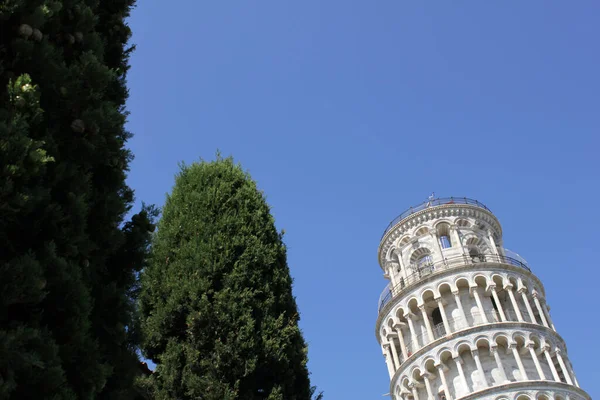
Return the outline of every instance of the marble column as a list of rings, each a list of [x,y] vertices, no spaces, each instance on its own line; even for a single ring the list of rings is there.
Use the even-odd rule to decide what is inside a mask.
[[[557,349],[555,353],[564,375],[566,380],[568,384],[573,385],[573,382],[570,375],[569,370],[568,370],[561,354],[561,350]]]
[[[495,303],[496,303],[500,317],[502,322],[504,322],[507,320],[501,303],[497,293],[496,290],[496,286],[494,285],[490,285],[490,290]]]
[[[533,323],[537,324],[537,320],[536,319],[527,294],[528,292],[527,288],[523,287],[518,290],[519,291],[517,292],[521,294],[531,321]]]
[[[414,382],[410,384],[409,387],[411,389],[413,397],[414,400],[419,400],[419,398],[418,391],[416,383],[414,383]]]
[[[462,320],[458,329],[467,327],[469,323],[466,316],[462,303],[459,290],[457,290],[452,292],[459,311],[460,312],[460,316]],[[455,325],[457,325],[456,323],[455,321]]]
[[[479,287],[472,287],[470,288],[472,296],[476,299],[475,300],[481,316],[482,322],[485,324],[489,323],[487,316],[484,309],[479,295],[478,288]]]
[[[517,347],[517,343],[513,343],[515,342],[509,344],[509,350],[510,348],[516,361],[520,372],[521,374],[522,380],[529,380],[524,366],[521,359],[520,354]]]
[[[547,320],[551,328],[555,331],[556,331],[556,329],[552,321],[550,314],[550,308],[546,302],[544,300],[542,305],[545,312],[545,314],[547,318]]]
[[[431,323],[427,314],[425,307],[425,305],[420,305],[419,308],[421,310],[422,316],[428,335],[429,339],[429,343],[435,340],[434,334],[432,328]]]
[[[391,378],[392,378],[395,372],[395,367],[394,369],[393,363],[389,354],[389,350],[390,349],[386,348],[386,344],[382,344],[382,350],[383,354],[388,370],[390,377]]]
[[[422,375],[426,389],[428,398],[428,400],[435,400],[435,399],[431,385],[430,379],[432,378],[431,374],[428,372],[424,372]]]
[[[516,315],[519,322],[524,322],[519,306],[512,289],[513,289],[513,285],[511,284],[504,286],[508,293]]]
[[[440,297],[436,299],[440,312],[443,322],[444,327],[446,332],[446,336],[452,333],[450,327],[445,310],[444,302],[442,298]]]
[[[546,380],[546,378],[543,370],[540,363],[535,349],[535,344],[532,342],[530,342],[526,345],[529,349],[531,356],[533,360],[539,376],[540,380]]]
[[[402,329],[402,325],[405,323],[398,323],[394,325],[394,327],[396,331],[397,332],[401,350],[404,360],[408,359],[408,354],[403,334]]]
[[[411,312],[410,311],[407,315],[407,319],[411,336],[411,347],[410,352],[413,353],[419,348],[419,343],[417,337],[416,331],[415,330],[413,318],[415,318],[415,315]]]
[[[389,335],[388,336],[388,342],[389,342],[393,358],[396,369],[400,368],[401,363],[399,359],[393,336]]]
[[[498,352],[498,349],[496,345],[494,345],[490,347],[490,352],[494,358],[500,373],[501,377],[504,382],[509,382],[502,361]]]
[[[441,363],[437,365],[436,365],[442,384],[443,390],[447,400],[452,400],[449,389],[445,374],[445,371],[446,367]]]
[[[478,349],[476,349],[471,351],[474,360],[476,364],[477,369],[482,380],[484,387],[489,387],[486,376],[484,372],[482,364],[479,356],[479,352]]]
[[[459,231],[457,226],[453,225],[452,227],[451,225],[451,233],[453,237],[452,240],[453,240],[455,244],[454,245],[461,249],[463,255],[464,254],[465,254],[464,248],[461,240],[460,239]]]
[[[463,384],[466,391],[468,393],[471,391],[467,382],[466,377],[464,373],[463,366],[462,367],[463,362],[462,357],[458,356],[454,358],[454,359],[461,381],[462,385]]]
[[[553,377],[556,382],[561,382],[560,378],[553,361],[550,352],[550,346],[547,344],[543,347],[544,353],[548,364],[551,370]]]
[[[534,301],[535,304],[541,319],[544,326],[550,328],[549,324],[548,323],[544,312],[541,305],[539,298],[539,293],[535,291],[532,294]]]
[[[497,256],[499,256],[500,255],[498,251],[498,249],[495,240],[491,231],[488,231],[488,237],[491,244],[493,253]]]

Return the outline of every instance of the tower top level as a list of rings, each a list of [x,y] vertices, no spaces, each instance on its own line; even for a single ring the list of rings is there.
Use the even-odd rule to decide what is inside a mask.
[[[381,238],[378,253],[379,264],[384,271],[386,270],[386,261],[392,260],[394,252],[409,245],[418,245],[419,241],[429,235],[438,239],[446,236],[451,243],[452,232],[462,229],[477,233],[478,238],[486,237],[485,241],[492,241],[499,245],[502,241],[502,229],[498,220],[487,206],[477,200],[464,197],[429,198],[429,200],[409,208],[395,218],[386,228]]]

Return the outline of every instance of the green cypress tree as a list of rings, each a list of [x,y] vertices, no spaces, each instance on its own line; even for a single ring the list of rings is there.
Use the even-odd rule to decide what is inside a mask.
[[[130,338],[137,272],[143,267],[155,210],[146,207],[128,222],[123,223],[133,201],[133,192],[124,182],[131,155],[124,145],[130,135],[124,128],[126,114],[124,107],[127,96],[125,81],[130,49],[125,47],[131,31],[124,23],[133,1],[65,0],[5,0],[0,3],[0,244],[0,399],[54,398],[58,399],[131,398],[133,380],[137,370],[135,347]]]
[[[144,354],[158,365],[151,379],[157,399],[254,400],[309,400],[314,390],[310,387],[305,343],[298,325],[299,318],[286,259],[286,250],[264,197],[248,174],[231,160],[218,157],[215,162],[202,162],[182,167],[171,194],[167,198],[157,232],[153,241],[149,266],[142,272],[140,302]]]

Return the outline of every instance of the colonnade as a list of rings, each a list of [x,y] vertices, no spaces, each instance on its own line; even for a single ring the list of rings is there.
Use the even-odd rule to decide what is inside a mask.
[[[475,307],[465,310],[463,303],[464,293],[457,289],[444,296],[440,295],[429,302],[417,305],[418,313],[409,307],[407,312],[400,316],[390,318],[386,326],[381,333],[381,343],[389,347],[389,359],[393,371],[397,370],[404,361],[421,348],[440,338],[471,327],[484,324],[507,322],[524,322],[536,324],[555,330],[549,315],[547,306],[543,298],[535,290],[531,293],[524,287],[520,288],[515,296],[513,285],[509,283],[503,287],[508,294],[509,301],[505,302],[501,301],[495,284],[490,284],[484,291],[490,294],[484,297],[481,293],[485,289],[480,286],[472,286],[468,288]],[[434,325],[432,319],[432,313],[438,309],[442,322]],[[454,316],[449,318],[446,308],[452,308]],[[525,306],[523,311],[521,304]]]
[[[437,399],[442,393],[447,400],[451,400],[468,395],[471,393],[501,384],[522,381],[554,381],[579,386],[569,362],[559,347],[555,347],[541,338],[523,333],[496,335],[495,339],[480,339],[470,343],[461,342],[458,350],[441,349],[439,358],[429,357],[422,364],[415,367],[398,378],[395,393],[397,399],[410,400]],[[441,387],[441,394],[437,389]]]

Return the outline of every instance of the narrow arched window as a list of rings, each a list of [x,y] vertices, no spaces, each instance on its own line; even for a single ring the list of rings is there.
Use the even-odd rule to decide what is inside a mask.
[[[445,223],[444,223],[437,225],[437,233],[439,240],[441,248],[444,249],[452,247],[452,243],[450,237],[450,228],[449,224]]]

